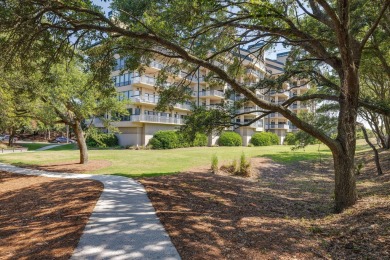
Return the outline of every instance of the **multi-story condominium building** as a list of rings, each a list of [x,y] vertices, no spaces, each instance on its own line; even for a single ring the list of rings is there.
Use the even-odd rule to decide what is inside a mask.
[[[266,97],[266,99],[274,103],[280,104],[284,103],[288,99],[297,95],[302,95],[310,89],[310,85],[307,80],[297,80],[293,78],[289,82],[285,82],[282,87],[279,91],[270,91]],[[281,144],[283,144],[284,139],[288,132],[294,132],[299,129],[295,126],[288,120],[279,113],[270,113],[265,119],[265,127],[266,131],[274,132],[279,136]],[[270,59],[265,59],[266,68],[269,77],[277,77],[283,74],[287,58],[289,53],[287,52],[277,54],[276,60]],[[314,104],[309,104],[302,102],[298,101],[293,103],[290,107],[295,113],[305,112],[314,110]]]
[[[164,58],[156,57],[145,69],[142,75],[135,72],[127,71],[123,72],[125,65],[125,59],[116,55],[116,65],[112,73],[114,83],[121,98],[130,100],[129,115],[121,118],[121,120],[112,124],[121,132],[117,135],[121,146],[140,145],[147,145],[149,141],[158,130],[174,130],[184,123],[184,118],[190,113],[191,103],[211,109],[220,106],[220,104],[242,99],[241,95],[231,95],[227,97],[226,92],[229,88],[229,85],[211,84],[205,79],[208,72],[204,67],[191,74],[181,71],[168,76],[167,85],[179,81],[185,81],[187,86],[192,92],[191,98],[188,102],[175,104],[172,110],[161,112],[155,110],[160,97],[156,89],[157,75],[167,64]],[[279,54],[277,60],[264,59],[263,53],[255,52],[258,46],[254,45],[235,54],[241,58],[246,73],[239,80],[249,85],[254,84],[267,75],[276,76],[283,72],[285,54]],[[286,119],[277,113],[273,113],[247,126],[243,126],[235,129],[241,136],[244,146],[248,144],[252,135],[256,132],[265,131],[271,131],[277,133],[281,138],[281,144],[287,132],[295,130],[293,126]],[[256,110],[260,110],[253,102],[247,101],[236,112],[235,123],[246,125],[261,114]],[[284,83],[282,92],[269,92],[265,95],[260,91],[255,91],[259,97],[275,102],[282,102],[292,95],[303,93],[308,87],[296,88],[290,92],[289,83]],[[209,136],[209,146],[214,144],[219,136]],[[299,102],[293,105],[292,109],[305,109]],[[98,127],[104,126],[98,121],[94,123]]]

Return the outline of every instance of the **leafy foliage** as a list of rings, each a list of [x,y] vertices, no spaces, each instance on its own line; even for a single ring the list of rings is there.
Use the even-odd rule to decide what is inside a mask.
[[[179,148],[180,146],[179,137],[176,131],[157,131],[149,142],[149,145],[152,146],[152,149],[170,149]]]
[[[99,131],[95,128],[91,128],[88,132],[88,135],[86,139],[86,143],[88,147],[94,147],[101,148],[114,147],[119,145],[118,139],[116,135],[112,133],[103,133]]]
[[[185,132],[176,131],[172,130],[164,131],[160,130],[155,133],[153,137],[149,142],[148,146],[149,145],[154,149],[167,149],[182,148],[196,146],[207,146],[207,137],[205,134],[197,133],[195,135],[195,139],[192,141],[189,136],[187,136]]]
[[[287,133],[287,134],[284,140],[284,144],[291,145],[295,145],[296,143],[296,137],[294,133]]]
[[[198,133],[196,133],[195,138],[192,144],[192,146],[196,147],[207,146],[208,142],[208,138],[206,134]]]
[[[214,174],[217,174],[219,170],[218,163],[218,158],[216,154],[215,153],[212,157],[211,164],[211,169]]]
[[[255,133],[252,137],[250,141],[250,143],[254,145],[255,146],[261,146],[278,145],[279,143],[279,138],[275,133],[269,132],[261,132],[259,133]]]
[[[238,133],[230,131],[225,131],[227,132],[222,132],[218,140],[218,145],[223,146],[241,146],[242,144],[242,139],[240,135]]]

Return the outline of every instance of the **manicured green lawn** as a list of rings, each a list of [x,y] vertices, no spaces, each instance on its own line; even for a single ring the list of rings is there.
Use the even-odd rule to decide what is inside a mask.
[[[28,148],[29,151],[33,151],[46,146],[52,145],[53,144],[45,143],[22,143],[18,144],[18,145]]]
[[[172,174],[190,169],[194,167],[211,165],[211,159],[214,153],[217,155],[220,165],[225,161],[227,163],[234,159],[238,159],[243,151],[247,157],[267,157],[272,159],[277,162],[288,163],[304,160],[318,160],[320,154],[322,159],[326,158],[330,158],[331,152],[323,145],[312,145],[305,148],[305,150],[291,151],[291,146],[279,146],[256,147],[203,147],[187,148],[168,150],[89,150],[90,160],[108,160],[113,164],[106,168],[92,172],[99,174],[113,174],[133,177],[152,176],[168,174]],[[73,149],[73,144],[58,147],[59,151],[55,151],[51,150],[31,153],[5,154],[0,156],[0,162],[16,164],[30,164],[37,165],[65,161],[78,160],[79,156],[79,151]],[[366,150],[365,146],[361,145],[358,150]]]

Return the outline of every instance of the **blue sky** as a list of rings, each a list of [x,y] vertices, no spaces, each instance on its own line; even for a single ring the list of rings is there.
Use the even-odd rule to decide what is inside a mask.
[[[105,12],[107,13],[109,10],[109,5],[111,1],[109,0],[105,1],[101,0],[92,0],[93,3],[97,5],[102,6]]]

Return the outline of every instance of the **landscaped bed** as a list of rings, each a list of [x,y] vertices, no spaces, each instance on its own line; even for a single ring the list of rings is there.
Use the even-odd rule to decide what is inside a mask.
[[[371,160],[367,159],[363,173],[358,178],[359,201],[356,205],[340,214],[333,214],[333,174],[330,168],[331,162],[305,162],[282,165],[274,163],[268,159],[257,158],[252,160],[255,171],[255,177],[251,179],[244,179],[236,177],[215,175],[202,169],[176,175],[147,178],[140,180],[145,186],[161,221],[169,233],[173,242],[183,259],[320,259],[324,258],[343,259],[390,259],[390,163],[388,159],[383,161],[385,176],[375,176],[375,168]],[[369,157],[362,155],[358,160]]]
[[[31,176],[0,172],[0,259],[68,259],[77,245],[83,230],[103,189],[103,185],[99,182],[91,180],[66,179]]]

